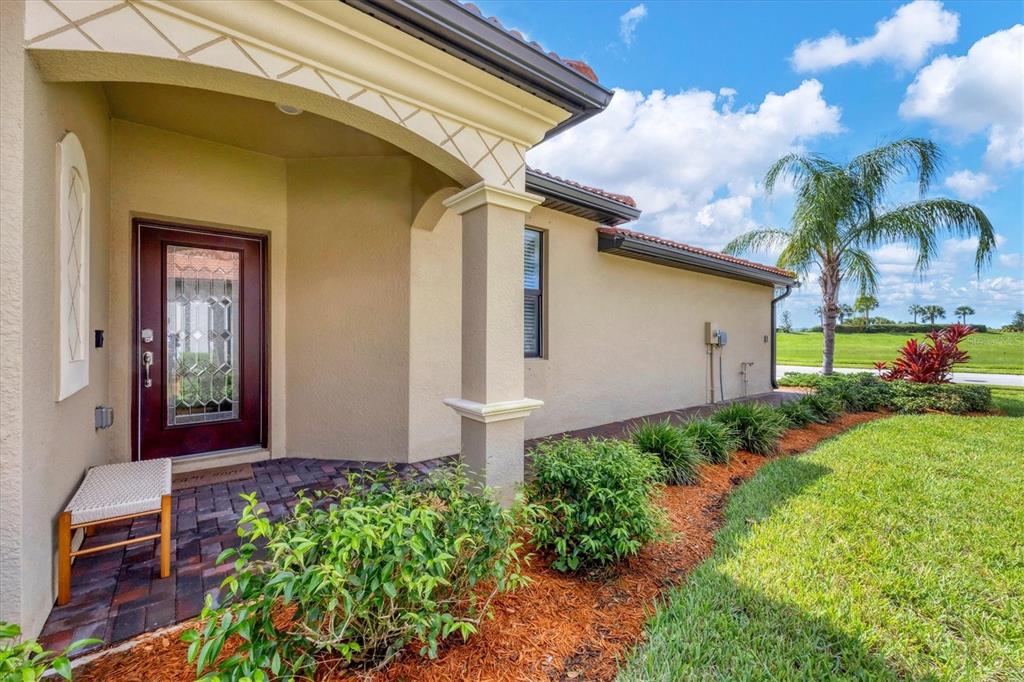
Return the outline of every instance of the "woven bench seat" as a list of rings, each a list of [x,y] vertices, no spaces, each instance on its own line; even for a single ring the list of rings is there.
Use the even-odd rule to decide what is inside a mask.
[[[171,492],[172,467],[170,458],[97,466],[88,470],[84,479],[63,512],[58,516],[58,605],[65,605],[71,598],[71,561],[73,557],[158,539],[160,543],[160,578],[166,578],[170,573]],[[149,514],[160,514],[160,532],[94,547],[90,546],[72,552],[71,545],[73,532],[81,527],[89,537],[96,525]]]
[[[162,496],[171,493],[172,468],[170,458],[97,466],[88,470],[85,478],[66,508],[71,514],[71,524],[80,524],[134,514],[160,511]]]

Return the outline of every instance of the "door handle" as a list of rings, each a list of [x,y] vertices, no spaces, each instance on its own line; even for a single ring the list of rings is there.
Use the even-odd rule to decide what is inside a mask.
[[[150,376],[150,369],[154,359],[153,352],[149,351],[142,352],[142,362],[145,374],[144,382],[143,384],[146,389],[152,387],[152,380]]]

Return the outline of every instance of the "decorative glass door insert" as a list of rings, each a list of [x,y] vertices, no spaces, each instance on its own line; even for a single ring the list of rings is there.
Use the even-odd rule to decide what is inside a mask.
[[[186,246],[168,245],[166,257],[166,319],[167,421],[168,426],[220,421],[238,418],[239,357],[239,274],[240,256],[238,252]]]

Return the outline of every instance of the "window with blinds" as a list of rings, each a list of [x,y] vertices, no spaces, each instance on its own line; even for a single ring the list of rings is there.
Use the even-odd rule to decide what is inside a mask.
[[[542,353],[542,298],[543,284],[542,261],[542,234],[539,230],[525,229],[524,235],[524,357],[540,357]]]

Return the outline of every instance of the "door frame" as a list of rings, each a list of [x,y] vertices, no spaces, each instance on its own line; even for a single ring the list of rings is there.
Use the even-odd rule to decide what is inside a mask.
[[[251,447],[267,448],[269,441],[269,336],[268,313],[270,276],[268,240],[267,235],[235,228],[212,227],[196,223],[182,223],[159,219],[133,217],[131,223],[131,363],[131,461],[141,461],[141,412],[142,406],[140,366],[141,362],[141,336],[140,307],[141,297],[140,266],[140,231],[146,226],[210,235],[252,240],[259,243],[262,265],[260,275],[262,279],[259,326],[261,334],[259,372],[260,394],[260,434],[259,443]],[[175,461],[206,457],[213,453],[205,452],[176,456]]]

